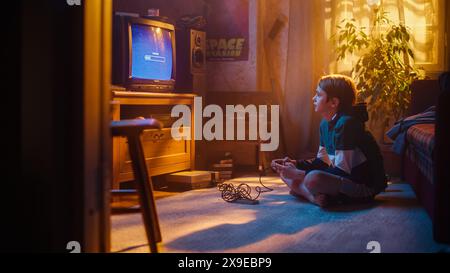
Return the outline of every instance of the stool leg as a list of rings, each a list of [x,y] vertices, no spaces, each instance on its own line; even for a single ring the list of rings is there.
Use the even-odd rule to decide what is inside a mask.
[[[153,194],[152,184],[148,175],[145,159],[142,146],[139,135],[137,134],[128,137],[129,152],[131,157],[136,185],[139,195],[140,204],[144,223],[148,240],[149,242],[151,253],[157,253],[157,247],[156,242],[161,241],[161,237],[158,218],[156,210],[156,206]]]

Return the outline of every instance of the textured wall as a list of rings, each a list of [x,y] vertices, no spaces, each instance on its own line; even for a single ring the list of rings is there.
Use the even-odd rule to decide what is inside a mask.
[[[264,60],[261,64],[261,89],[271,91],[270,81],[268,79],[271,75],[279,82],[281,90],[285,90],[285,83],[288,43],[289,33],[288,29],[289,19],[289,0],[265,0],[263,9],[261,15],[263,19],[261,25],[263,36],[263,41],[265,41],[265,47],[267,51],[261,52],[264,54],[263,59]],[[269,34],[278,17],[284,18],[285,23],[284,27],[280,28],[277,36],[273,39],[268,39]],[[271,66],[268,65],[267,58],[271,58]]]
[[[218,62],[208,62],[207,66],[208,72],[207,83],[208,91],[254,91],[258,90],[258,77],[257,73],[258,69],[258,56],[260,53],[258,49],[258,0],[249,0],[249,57],[248,61]]]
[[[232,91],[236,92],[267,91],[271,91],[271,84],[270,80],[271,74],[281,85],[284,89],[287,55],[288,30],[287,25],[281,29],[275,40],[268,40],[267,37],[277,17],[281,16],[288,20],[289,12],[289,0],[250,0],[249,13],[249,21],[250,49],[248,61],[234,62],[208,62],[208,89],[211,91]],[[271,60],[270,67],[267,59],[269,55]]]

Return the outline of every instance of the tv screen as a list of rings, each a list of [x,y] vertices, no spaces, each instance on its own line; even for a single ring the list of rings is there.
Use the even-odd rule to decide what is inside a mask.
[[[147,80],[172,80],[173,53],[171,32],[162,28],[140,24],[131,24],[131,69],[130,74],[131,78]]]

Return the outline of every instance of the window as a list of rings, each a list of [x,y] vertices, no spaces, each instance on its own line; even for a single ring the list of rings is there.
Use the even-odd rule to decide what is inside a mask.
[[[445,15],[446,5],[445,0],[381,0],[381,4],[383,9],[388,12],[387,16],[395,23],[403,22],[410,30],[412,34],[411,45],[415,55],[415,62],[417,66],[422,67],[429,73],[446,70],[446,37],[445,33],[446,25]],[[329,33],[335,33],[336,27],[342,19],[356,19],[360,26],[370,29],[373,12],[367,4],[367,0],[343,1],[327,0],[330,17],[328,19],[328,29],[333,30]],[[332,70],[339,72],[347,70],[354,64],[355,58],[349,58],[342,64],[333,64]]]

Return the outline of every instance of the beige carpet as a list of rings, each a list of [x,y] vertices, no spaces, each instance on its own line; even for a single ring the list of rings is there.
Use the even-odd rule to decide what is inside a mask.
[[[262,194],[258,205],[231,204],[223,201],[219,191],[215,188],[190,191],[156,201],[163,241],[159,246],[160,252],[282,252],[341,252],[360,253],[369,252],[366,245],[371,241],[378,241],[382,252],[439,252],[446,246],[437,244],[432,240],[431,223],[429,217],[418,203],[409,185],[405,184],[390,184],[386,192],[378,196],[373,204],[342,206],[325,210],[289,195],[288,189],[279,178],[266,178],[262,179],[267,186],[272,187],[274,191]],[[149,252],[140,214],[112,216],[112,252]],[[242,182],[250,183],[253,187],[259,184],[256,177],[234,179],[236,185]]]

